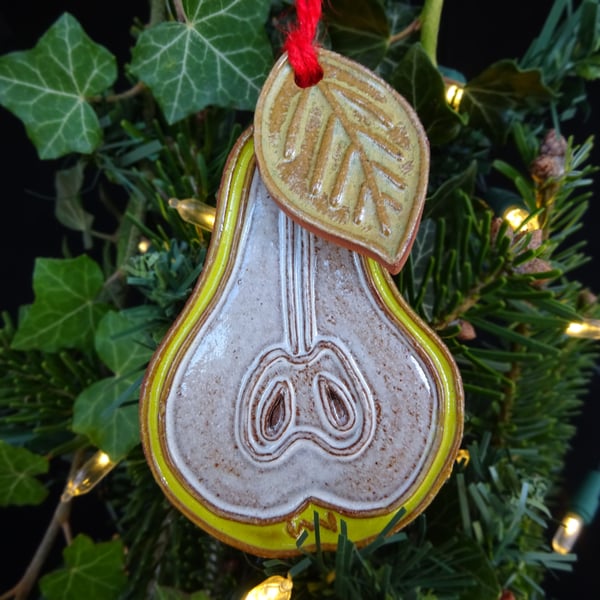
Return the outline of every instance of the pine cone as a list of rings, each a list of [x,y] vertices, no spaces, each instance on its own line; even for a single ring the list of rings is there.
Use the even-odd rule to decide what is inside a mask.
[[[544,139],[540,148],[540,155],[544,155],[564,158],[567,150],[567,142],[565,138],[557,133],[555,129],[549,130]]]
[[[530,173],[533,179],[538,183],[542,183],[550,179],[559,177],[564,174],[565,156],[567,148],[567,142],[565,138],[557,133],[555,129],[550,129],[546,135],[541,145],[539,154],[532,162],[530,166]]]
[[[530,166],[530,173],[533,179],[537,182],[544,182],[549,179],[558,177],[564,173],[564,160],[554,156],[548,155],[541,155],[534,159]]]

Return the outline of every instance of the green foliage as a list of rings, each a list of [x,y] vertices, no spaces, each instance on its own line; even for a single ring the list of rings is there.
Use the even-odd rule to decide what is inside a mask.
[[[425,538],[425,521],[422,517],[411,528],[410,536],[402,532],[389,535],[393,527],[393,519],[374,541],[359,550],[347,536],[346,527],[342,521],[336,552],[324,553],[318,550],[294,565],[278,560],[266,561],[267,573],[290,572],[294,580],[294,589],[301,595],[312,598],[336,597],[355,600],[385,598],[393,599],[432,598],[493,598],[499,596],[501,589],[491,562],[487,560],[480,546],[463,536],[453,534],[441,543],[435,544]],[[318,532],[318,515],[315,515],[315,526]]]
[[[544,501],[548,492],[546,479],[540,475],[534,476],[520,472],[522,466],[504,449],[490,448],[490,435],[485,435],[481,443],[469,444],[470,461],[463,471],[457,473],[453,483],[456,487],[463,530],[483,551],[497,575],[503,589],[531,589],[543,594],[534,575],[539,568],[559,570],[569,569],[575,557],[571,555],[558,555],[543,546],[541,532],[551,515]]]
[[[15,332],[12,322],[6,316],[0,334],[0,438],[17,446],[24,446],[38,453],[56,453],[58,448],[71,445],[75,437],[70,429],[73,402],[79,393],[98,378],[96,357],[70,350],[48,353],[37,350],[22,351],[14,349],[11,345]]]
[[[210,596],[201,591],[188,594],[176,589],[161,586],[156,588],[156,592],[153,597],[157,600],[210,600]]]
[[[33,274],[34,303],[22,310],[16,327],[8,318],[0,330],[0,505],[42,503],[52,483],[46,469],[56,466],[60,474],[79,449],[101,448],[121,463],[105,481],[99,499],[107,506],[118,541],[96,543],[80,535],[64,550],[65,567],[40,577],[40,589],[45,598],[234,598],[269,574],[291,572],[297,598],[496,599],[507,588],[520,598],[542,597],[541,581],[548,571],[570,568],[574,556],[559,557],[548,549],[548,528],[563,462],[598,354],[595,343],[565,336],[566,323],[584,317],[599,318],[598,304],[575,278],[587,258],[581,243],[574,240],[587,210],[594,168],[588,164],[593,139],[570,141],[551,175],[533,177],[528,167],[544,154],[544,133],[589,110],[585,83],[600,76],[600,5],[598,0],[555,0],[543,29],[520,60],[499,60],[465,83],[464,100],[456,111],[445,101],[446,74],[420,42],[417,19],[423,3],[373,0],[327,2],[319,39],[377,71],[415,107],[427,131],[432,152],[428,199],[411,255],[395,282],[411,306],[442,338],[458,362],[466,394],[465,445],[472,460],[459,465],[424,514],[399,534],[381,536],[365,548],[357,548],[341,528],[337,552],[316,552],[285,561],[262,561],[233,550],[199,530],[167,502],[156,486],[139,447],[138,392],[148,360],[187,299],[202,269],[210,236],[182,220],[169,205],[169,198],[194,198],[213,205],[227,156],[241,130],[249,124],[260,87],[281,47],[281,30],[290,19],[288,1],[184,0],[180,2],[153,2],[151,25],[134,29],[131,64],[118,66],[134,86],[123,93],[111,93],[117,72],[114,56],[88,38],[72,15],[61,16],[32,50],[0,56],[0,103],[20,117],[41,158],[69,157],[56,174],[56,218],[63,227],[82,234],[82,248],[59,259],[38,258]],[[509,201],[529,210],[531,228],[512,229],[501,217],[500,203]],[[116,223],[113,232],[101,233],[92,228],[107,207]]]
[[[51,27],[32,50],[13,53],[0,58],[0,102],[24,121],[28,133],[42,159],[56,158],[72,152],[91,153],[101,141],[102,132],[98,117],[89,102],[92,97],[105,91],[116,79],[117,73],[115,57],[103,47],[96,44],[87,36],[75,18],[66,13]]]
[[[464,98],[464,110],[469,116],[470,125],[483,130],[493,138],[504,141],[510,130],[510,119],[515,117],[519,109],[528,104],[533,105],[549,101],[552,97],[552,91],[542,82],[542,72],[536,69],[522,70],[514,61],[504,60],[492,65],[476,77],[469,81],[465,87]]]
[[[126,582],[124,554],[124,549],[122,544],[119,540],[95,544],[88,536],[78,535],[64,551],[65,567],[44,576],[40,581],[40,587],[45,598],[49,600],[72,600],[88,597],[100,600],[112,600],[117,597],[124,588]]]
[[[48,469],[48,462],[45,458],[31,452],[24,448],[16,447],[0,440],[0,506],[38,504],[44,500],[47,494],[47,488],[34,476],[46,473]]]
[[[85,162],[79,160],[74,166],[57,172],[55,176],[56,201],[55,206],[55,217],[64,226],[72,230],[81,232],[83,237],[83,244],[85,249],[90,249],[92,245],[91,234],[91,227],[95,216],[84,209],[82,204],[81,191],[84,181]]]
[[[71,259],[55,259],[37,258],[33,275],[33,286],[35,294],[35,301],[27,311],[13,340],[13,348],[22,350],[35,349],[50,352],[65,348],[89,349],[93,343],[94,330],[108,306],[98,301],[98,296],[104,283],[104,277],[98,265],[85,254]]]
[[[99,380],[84,390],[76,399],[73,410],[73,431],[86,435],[93,444],[106,452],[116,461],[122,458],[139,443],[139,432],[137,400],[139,388],[143,375],[143,368],[149,360],[155,346],[149,331],[155,311],[142,306],[127,310],[107,313],[98,325],[95,338],[95,345],[98,355],[105,365],[113,372],[113,376]]]
[[[155,305],[163,310],[166,317],[174,317],[176,313],[182,306],[183,301],[187,298],[202,268],[205,253],[203,248],[190,248],[187,244],[173,240],[164,251],[150,251],[145,254],[133,258],[127,267],[128,281],[129,285],[136,287]]]
[[[418,114],[426,130],[430,144],[435,145],[447,143],[457,135],[461,124],[461,118],[457,112],[451,109],[445,99],[445,89],[442,75],[433,64],[430,58],[418,42],[411,46],[397,66],[391,77],[391,82],[398,91],[407,98]]]
[[[335,51],[361,63],[370,68],[375,68],[383,60],[390,41],[390,28],[387,16],[382,4],[368,0],[334,0],[324,5],[325,16],[324,17],[327,24],[327,31],[331,40],[332,47]]]
[[[270,2],[266,0],[242,3],[232,0],[224,3],[216,0],[183,0],[183,22],[165,22],[145,31],[140,37],[134,50],[131,71],[150,87],[161,107],[168,122],[173,123],[210,105],[227,106],[249,110],[253,109],[263,82],[272,63],[270,48],[264,28]],[[244,48],[240,48],[239,40],[244,40]]]

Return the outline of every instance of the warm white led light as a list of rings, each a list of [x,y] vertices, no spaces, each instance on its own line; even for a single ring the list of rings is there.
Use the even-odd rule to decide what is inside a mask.
[[[517,207],[509,207],[504,213],[503,217],[509,224],[513,230],[523,229],[527,231],[531,231],[539,228],[539,224],[536,217],[530,218],[530,213],[523,208]]]
[[[61,497],[62,502],[70,501],[73,497],[87,493],[92,489],[118,464],[112,460],[108,454],[102,451],[98,451],[87,461],[82,466],[68,482],[66,487]]]
[[[573,513],[567,513],[558,528],[552,540],[552,547],[555,552],[562,554],[566,554],[570,552],[578,538],[584,525],[583,520],[580,516]]]
[[[142,238],[138,243],[137,249],[141,254],[145,254],[149,250],[151,246],[151,241],[146,238]]]
[[[600,339],[600,320],[585,319],[579,322],[571,322],[565,330],[565,333],[571,337],[593,339]]]
[[[191,198],[180,200],[172,197],[169,201],[169,206],[176,209],[182,219],[206,231],[211,232],[214,227],[216,212],[215,208],[200,201]]]
[[[453,109],[458,110],[464,94],[464,89],[458,85],[453,83],[446,87],[446,100]]]
[[[279,576],[272,576],[267,579],[247,593],[243,598],[243,600],[290,600],[293,586],[292,580],[289,576],[286,578]]]

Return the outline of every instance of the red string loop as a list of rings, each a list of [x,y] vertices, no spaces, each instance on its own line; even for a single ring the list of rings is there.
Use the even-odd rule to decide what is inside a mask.
[[[318,24],[321,16],[321,0],[296,0],[297,26],[288,32],[283,49],[288,53],[288,59],[294,71],[296,84],[300,87],[305,88],[316,84],[323,78],[323,70],[318,61],[316,46],[314,42]]]

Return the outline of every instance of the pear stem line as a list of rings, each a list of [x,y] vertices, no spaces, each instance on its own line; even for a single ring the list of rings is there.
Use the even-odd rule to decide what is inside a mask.
[[[294,355],[300,355],[308,353],[313,347],[316,334],[315,323],[316,323],[314,289],[314,240],[312,234],[294,222],[282,212],[279,219],[280,254],[283,314],[286,321],[285,325],[286,340],[290,345]]]

